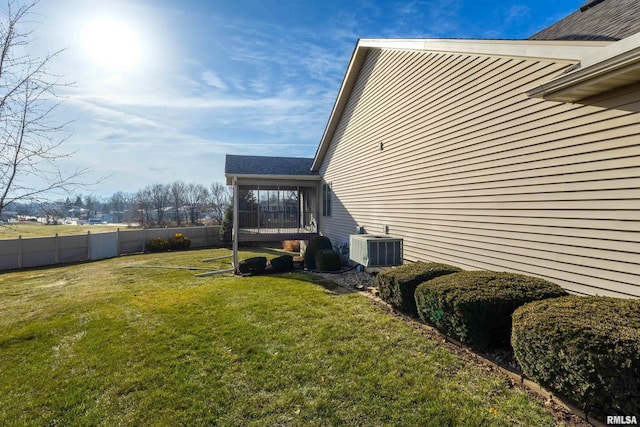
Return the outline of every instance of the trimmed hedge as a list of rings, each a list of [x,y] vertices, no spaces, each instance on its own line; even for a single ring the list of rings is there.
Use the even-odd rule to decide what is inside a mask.
[[[284,255],[271,259],[270,263],[273,271],[278,272],[283,272],[292,271],[294,267],[293,256],[289,255]]]
[[[266,269],[267,259],[266,257],[252,257],[239,262],[238,270],[241,274],[252,275],[258,275],[264,273],[265,269]]]
[[[572,401],[587,412],[603,419],[608,415],[640,415],[640,300],[594,296],[588,297],[569,296],[561,298],[530,303],[516,310],[513,315],[512,347],[524,373],[540,384]]]
[[[342,263],[339,254],[331,249],[322,249],[317,251],[315,257],[316,269],[320,271],[339,271],[342,267]]]
[[[461,271],[459,268],[445,264],[426,262],[414,262],[416,263],[407,264],[379,273],[376,277],[376,282],[380,298],[387,302],[400,311],[414,315],[417,315],[416,303],[414,294],[417,287],[421,283],[443,275]]]
[[[189,248],[192,241],[187,237],[180,233],[176,233],[175,236],[169,239],[169,246],[171,250],[185,250]]]
[[[312,270],[316,270],[316,251],[323,249],[332,249],[332,245],[330,240],[326,237],[322,236],[317,236],[310,240],[309,240],[304,256],[304,264],[307,269]]]
[[[165,252],[169,250],[170,246],[169,240],[159,237],[151,239],[147,244],[146,247],[149,252]]]
[[[511,316],[515,309],[527,302],[568,295],[561,287],[539,278],[504,272],[478,271],[464,271],[436,278],[418,287],[415,293],[419,317],[424,321],[433,325],[446,334],[470,346],[482,350],[501,347],[508,347],[511,335]]]

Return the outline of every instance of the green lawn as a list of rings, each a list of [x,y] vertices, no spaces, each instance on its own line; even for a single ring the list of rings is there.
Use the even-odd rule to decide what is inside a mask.
[[[0,239],[15,239],[22,235],[23,238],[42,237],[52,237],[57,233],[60,235],[70,235],[85,234],[89,231],[92,233],[111,232],[116,231],[118,227],[111,225],[50,225],[34,222],[25,222],[23,223],[13,223],[7,224],[3,223],[0,227]],[[119,228],[123,230],[127,229],[126,225]]]
[[[58,268],[0,274],[0,425],[150,425],[154,426],[195,425],[241,426],[246,425],[353,426],[554,425],[552,417],[525,393],[510,389],[508,382],[462,360],[356,293],[334,293],[335,286],[298,274],[244,278],[221,276],[194,278],[195,271],[122,267],[133,265],[210,266],[200,260],[229,252],[223,249],[122,257],[110,260]],[[225,267],[223,260],[212,266]],[[257,253],[243,252],[243,258]]]

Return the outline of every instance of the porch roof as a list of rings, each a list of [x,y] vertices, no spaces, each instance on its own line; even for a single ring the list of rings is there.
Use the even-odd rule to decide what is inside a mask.
[[[313,158],[278,157],[262,156],[226,155],[225,168],[225,174],[228,186],[232,184],[234,176],[242,179],[287,180],[305,181],[310,180],[320,180],[319,173],[311,171],[311,166],[313,162]]]

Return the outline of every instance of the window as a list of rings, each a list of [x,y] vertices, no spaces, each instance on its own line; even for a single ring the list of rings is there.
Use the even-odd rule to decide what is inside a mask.
[[[322,188],[322,216],[331,216],[331,205],[332,191],[330,183],[323,183]]]

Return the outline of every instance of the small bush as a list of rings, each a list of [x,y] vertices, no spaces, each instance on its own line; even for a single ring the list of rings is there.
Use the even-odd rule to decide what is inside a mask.
[[[331,249],[321,249],[316,252],[315,259],[316,269],[320,271],[337,271],[341,269],[342,265],[341,260],[339,254]]]
[[[258,275],[264,273],[265,269],[266,269],[267,259],[266,257],[252,257],[239,262],[238,270],[241,274],[250,275]]]
[[[417,315],[416,303],[414,294],[417,287],[421,283],[440,276],[456,272],[461,271],[459,268],[444,264],[425,262],[414,262],[416,263],[407,264],[379,273],[376,277],[376,281],[380,298],[399,310],[408,314]]]
[[[164,252],[169,250],[170,246],[169,240],[159,237],[150,240],[146,245],[147,250],[150,252]]]
[[[283,250],[287,251],[288,252],[300,252],[300,241],[296,240],[286,240],[288,241],[283,241],[282,244]]]
[[[304,258],[304,264],[307,269],[314,270],[316,269],[316,251],[323,249],[332,249],[332,245],[330,239],[321,235],[309,240],[305,253]]]
[[[439,277],[417,287],[415,296],[419,315],[422,320],[435,326],[446,334],[471,346],[482,350],[499,347],[509,347],[511,333],[511,316],[515,309],[527,302],[567,295],[565,291],[557,285],[539,278],[504,272],[478,271],[464,271]]]
[[[640,300],[622,299],[595,296],[589,297],[568,296],[563,298],[535,302],[524,305],[513,313],[512,347],[524,373],[540,384],[574,402],[580,407],[602,419],[607,415],[617,414],[640,415]]]
[[[176,233],[174,237],[172,237],[169,241],[169,246],[171,250],[185,250],[189,248],[191,243],[191,240],[187,237],[179,233]]]
[[[294,265],[293,262],[293,256],[289,255],[285,255],[274,258],[270,262],[272,269],[276,272],[285,272],[293,270]]]

